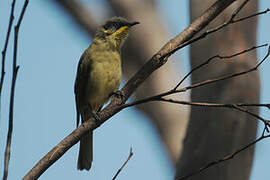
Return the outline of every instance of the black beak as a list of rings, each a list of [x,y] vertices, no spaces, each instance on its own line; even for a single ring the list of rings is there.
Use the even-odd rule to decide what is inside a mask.
[[[136,22],[132,22],[127,25],[130,26],[130,27],[141,23],[134,21]]]

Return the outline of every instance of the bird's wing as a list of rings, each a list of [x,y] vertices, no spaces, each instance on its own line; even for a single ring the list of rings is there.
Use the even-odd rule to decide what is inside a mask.
[[[80,116],[82,109],[82,108],[84,105],[86,89],[88,80],[90,74],[89,71],[91,67],[91,61],[87,55],[87,52],[85,51],[80,58],[77,70],[77,74],[75,82],[74,90],[75,94],[76,107],[77,115],[77,127],[78,127],[80,120]]]

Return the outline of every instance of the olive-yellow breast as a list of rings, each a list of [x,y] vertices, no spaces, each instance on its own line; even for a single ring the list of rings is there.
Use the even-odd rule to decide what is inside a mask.
[[[121,48],[125,40],[128,36],[130,28],[139,22],[129,22],[125,19],[121,17],[113,17],[98,29],[92,43],[81,56],[78,67],[75,85],[75,94],[77,114],[77,124],[78,126],[81,116],[82,123],[86,121],[93,116],[96,117],[96,114],[108,100],[110,95],[118,89],[121,81]],[[81,170],[85,169],[90,170],[93,158],[93,144],[92,140],[93,132],[89,132],[80,140],[80,148],[77,168]]]

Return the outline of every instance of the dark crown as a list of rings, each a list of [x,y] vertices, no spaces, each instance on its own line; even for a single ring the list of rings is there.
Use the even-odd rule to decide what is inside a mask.
[[[139,22],[128,22],[125,18],[119,17],[114,17],[110,19],[102,26],[102,27],[107,30],[108,29],[119,29],[119,28],[124,26],[128,26],[130,27],[134,25],[139,24]]]

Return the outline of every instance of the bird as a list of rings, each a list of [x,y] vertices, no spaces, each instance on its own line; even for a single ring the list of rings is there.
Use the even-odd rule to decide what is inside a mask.
[[[131,27],[140,23],[136,21],[130,22],[122,17],[112,17],[99,27],[91,44],[83,53],[80,58],[77,69],[77,73],[74,87],[77,116],[77,128],[81,120],[81,124],[93,117],[98,121],[99,119],[97,114],[105,103],[110,99],[111,94],[117,92],[121,82],[122,73],[121,62],[121,48],[129,34]],[[79,155],[77,165],[77,170],[90,170],[93,159],[93,132],[89,130],[80,140]]]

